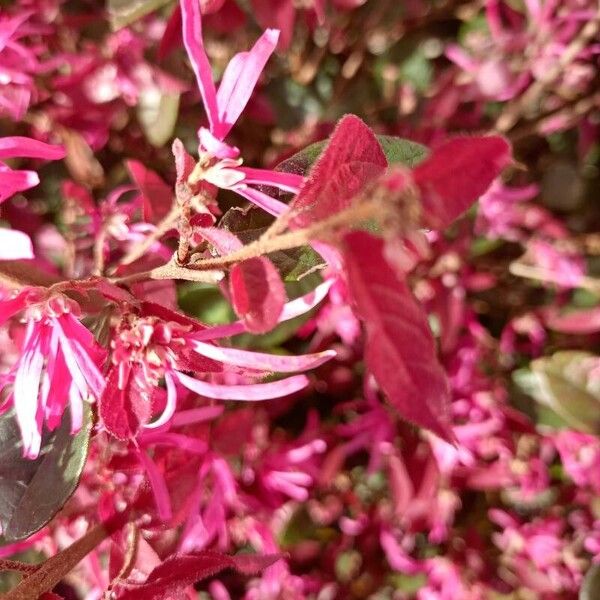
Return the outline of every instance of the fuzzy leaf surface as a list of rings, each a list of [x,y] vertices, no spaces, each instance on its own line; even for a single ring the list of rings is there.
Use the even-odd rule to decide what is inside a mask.
[[[413,171],[414,181],[420,191],[426,225],[435,229],[444,229],[463,213],[486,191],[493,181],[511,161],[511,147],[505,139],[499,136],[483,136],[481,137],[460,137],[452,139],[433,150],[427,159],[415,167]]]
[[[376,179],[387,168],[387,161],[382,149],[370,128],[354,115],[347,115],[340,120],[324,151],[315,163],[308,178],[289,207],[296,213],[292,221],[293,227],[305,227],[335,214],[348,207],[353,198],[370,182]]]
[[[235,312],[244,322],[249,332],[260,334],[269,331],[277,324],[287,298],[282,280],[277,270],[271,261],[265,257],[257,257],[240,262],[233,266],[230,272],[230,291]]]
[[[364,323],[366,332],[365,362],[367,366],[392,405],[396,407],[402,417],[447,439],[451,439],[448,414],[450,397],[446,375],[437,357],[434,339],[429,327],[426,315],[404,280],[400,280],[384,258],[384,241],[365,232],[357,231],[346,235],[344,239],[344,255],[350,291],[354,301],[356,313]]]
[[[244,575],[255,575],[279,560],[280,555],[267,555],[241,554],[233,556],[222,554],[214,551],[207,550],[190,554],[171,556],[153,570],[143,584],[134,586],[119,595],[119,600],[136,600],[142,598],[146,600],[166,600],[170,598],[177,597],[184,592],[185,588],[199,581],[213,576],[226,569],[232,569]]]

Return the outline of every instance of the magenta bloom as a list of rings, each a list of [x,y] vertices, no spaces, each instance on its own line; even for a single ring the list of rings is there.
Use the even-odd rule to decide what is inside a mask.
[[[281,356],[217,346],[213,341],[232,331],[244,330],[241,322],[221,327],[205,328],[179,314],[149,303],[146,307],[148,314],[144,316],[126,315],[118,326],[112,341],[112,365],[107,376],[107,387],[99,402],[99,413],[107,430],[116,437],[124,440],[137,437],[140,427],[158,428],[169,422],[175,414],[179,390],[183,388],[206,398],[222,400],[257,401],[283,397],[305,388],[309,380],[303,375],[296,375],[276,381],[254,383],[255,379],[264,377],[274,372],[293,373],[315,368],[335,356],[335,352],[330,350],[317,353],[297,356]],[[166,386],[166,401],[157,415],[157,391],[163,378]],[[288,304],[288,311],[284,310],[280,320],[285,320],[298,313],[292,302]]]
[[[19,359],[10,371],[2,377],[0,384],[2,388],[12,386],[6,404],[14,406],[23,441],[23,454],[29,458],[36,458],[40,452],[42,430],[44,421],[49,429],[54,429],[60,424],[63,413],[68,403],[71,416],[71,432],[76,432],[81,428],[83,416],[83,401],[92,402],[100,397],[104,387],[104,379],[101,373],[101,367],[106,353],[96,342],[92,334],[79,322],[79,307],[75,302],[60,294],[48,295],[44,289],[27,288],[14,297],[0,300],[0,325],[19,313],[23,313],[26,323],[25,334]]]
[[[198,132],[199,138],[199,161],[187,180],[193,185],[203,180],[220,188],[234,191],[272,214],[279,215],[287,206],[253,187],[254,185],[269,185],[291,193],[297,193],[304,179],[299,175],[283,173],[270,170],[241,167],[242,162],[238,148],[228,145],[224,140],[246,106],[267,61],[277,46],[280,31],[267,29],[250,51],[236,54],[226,67],[218,92],[213,81],[211,69],[203,44],[200,4],[194,0],[181,0],[183,31],[183,40],[197,80],[209,122],[209,128],[201,127]]]
[[[20,157],[38,158],[52,160],[61,159],[66,155],[63,147],[50,145],[39,141],[24,137],[5,137],[0,139],[0,204],[16,193],[29,189],[39,184],[39,178],[36,172],[27,170],[14,170],[3,163],[1,159]],[[0,260],[28,259],[33,257],[33,250],[31,241],[27,235],[18,231],[0,229]]]

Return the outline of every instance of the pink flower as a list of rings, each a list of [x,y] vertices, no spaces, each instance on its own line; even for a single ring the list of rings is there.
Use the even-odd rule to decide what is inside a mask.
[[[60,159],[65,156],[65,150],[59,146],[53,146],[33,139],[22,137],[5,137],[0,139],[0,159],[20,157],[38,158],[53,160]],[[39,178],[36,172],[27,170],[13,170],[0,160],[0,204],[16,193],[32,188],[39,184]],[[0,260],[28,259],[33,258],[33,250],[31,241],[27,235],[22,232],[0,229]]]
[[[242,322],[220,327],[208,328],[185,316],[148,302],[143,305],[143,315],[125,314],[111,339],[112,365],[107,376],[108,385],[99,405],[99,412],[106,428],[119,439],[135,438],[141,427],[159,428],[171,420],[177,408],[178,388],[184,388],[206,398],[225,400],[258,401],[286,396],[306,387],[308,380],[303,374],[265,383],[252,383],[255,379],[264,377],[274,372],[295,373],[314,368],[333,357],[335,352],[329,351],[297,356],[281,356],[217,346],[214,341],[225,336],[244,331]],[[285,306],[279,321],[287,320],[311,308],[311,302],[298,298]],[[166,389],[166,400],[159,415],[151,422],[157,403],[156,395],[159,384],[164,378]]]
[[[228,145],[224,140],[246,106],[268,59],[275,49],[279,35],[278,30],[267,29],[250,51],[236,54],[225,69],[218,92],[213,81],[211,69],[202,41],[202,22],[199,2],[193,0],[181,0],[183,40],[195,74],[208,118],[209,128],[201,127],[198,132],[200,145],[198,162],[188,177],[188,183],[195,185],[205,181],[219,188],[232,190],[274,215],[279,214],[286,208],[284,204],[252,186],[261,185],[272,186],[287,192],[297,193],[303,180],[302,176],[269,170],[243,167],[238,148]]]
[[[32,75],[40,69],[35,52],[22,43],[20,39],[31,33],[38,33],[30,26],[23,26],[32,15],[34,11],[21,11],[19,15],[0,15],[0,116],[8,116],[15,121],[19,121],[27,110],[32,99],[37,94]]]
[[[23,441],[23,454],[29,458],[36,458],[40,452],[41,438],[44,421],[50,430],[57,428],[68,403],[71,417],[71,432],[76,432],[81,428],[83,416],[83,401],[92,402],[101,396],[104,386],[104,378],[100,370],[106,354],[96,342],[91,334],[79,321],[79,305],[62,294],[50,294],[44,290],[28,287],[12,298],[4,298],[0,303],[0,324],[22,312],[27,324],[20,357],[10,371],[3,376],[0,384],[3,388],[12,386],[7,402],[14,406]]]
[[[492,509],[489,514],[491,520],[504,530],[493,535],[493,541],[503,553],[503,561],[506,567],[514,572],[520,584],[542,594],[557,593],[566,595],[579,589],[583,575],[581,571],[583,564],[571,560],[579,541],[572,540],[567,529],[567,522],[557,517],[540,517],[522,523],[508,513],[497,509]]]
[[[560,455],[565,471],[577,486],[591,488],[596,494],[600,492],[600,440],[595,436],[573,431],[560,431],[554,438],[554,443]]]

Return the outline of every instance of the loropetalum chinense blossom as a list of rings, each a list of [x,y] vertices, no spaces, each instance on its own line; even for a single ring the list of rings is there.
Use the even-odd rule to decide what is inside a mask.
[[[79,0],[17,0],[3,4],[0,27],[0,212],[0,568],[21,570],[20,596],[125,599],[209,596],[217,600],[325,600],[339,598],[434,600],[518,598],[574,600],[596,577],[600,559],[599,480],[598,235],[597,5],[591,1],[488,0],[450,10],[429,0],[401,3],[352,0],[182,0],[169,18],[173,3],[83,3]],[[69,553],[94,548],[67,574],[63,548],[79,540]],[[38,567],[7,559],[14,556],[58,557]],[[196,77],[199,96],[184,79],[188,60]],[[397,134],[426,145],[406,145]]]
[[[202,127],[198,130],[199,148],[198,162],[188,177],[188,182],[193,185],[203,181],[224,189],[230,189],[274,215],[280,214],[285,207],[283,203],[256,189],[256,185],[269,185],[288,192],[297,193],[302,182],[302,176],[268,170],[243,167],[239,149],[228,144],[224,140],[246,106],[264,67],[277,45],[279,31],[272,29],[266,30],[250,51],[234,55],[224,72],[218,90],[215,86],[209,61],[204,48],[200,4],[194,0],[181,0],[183,39],[199,88],[210,127]]]
[[[83,420],[83,402],[93,402],[99,399],[104,389],[105,381],[101,371],[106,352],[97,343],[88,329],[80,323],[81,313],[77,304],[62,294],[47,293],[40,289],[30,288],[19,292],[16,296],[2,299],[0,303],[0,318],[2,323],[15,316],[23,317],[25,325],[20,357],[10,371],[2,376],[2,389],[11,388],[4,408],[14,407],[22,438],[24,455],[30,458],[36,458],[40,451],[44,423],[51,431],[59,425],[64,411],[68,408],[71,420],[71,432],[76,432],[81,428]]]
[[[48,144],[33,139],[22,137],[5,137],[0,139],[0,159],[8,159],[19,157],[53,160],[62,159],[66,154],[62,147]],[[39,176],[35,171],[27,170],[14,170],[0,160],[0,204],[15,194],[39,185]],[[0,232],[0,260],[33,258],[33,249],[29,237],[21,231],[2,228]]]

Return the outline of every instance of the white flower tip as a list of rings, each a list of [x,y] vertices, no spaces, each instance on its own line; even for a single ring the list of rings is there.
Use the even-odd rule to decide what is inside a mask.
[[[268,41],[274,45],[276,45],[278,42],[280,35],[280,31],[281,30],[277,29],[270,28],[265,30],[264,34],[268,40]]]

